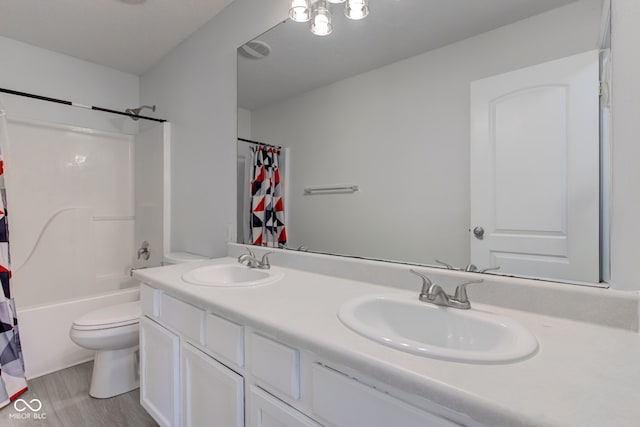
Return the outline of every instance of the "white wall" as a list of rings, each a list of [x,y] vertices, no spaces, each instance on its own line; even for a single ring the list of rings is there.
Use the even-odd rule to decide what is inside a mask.
[[[303,244],[316,251],[434,264],[436,257],[455,265],[469,264],[469,133],[469,89],[471,81],[597,48],[600,30],[601,0],[586,0],[521,21],[475,37],[326,86],[251,112],[252,133],[255,138],[292,147],[290,215],[288,219],[288,235],[292,248]],[[358,184],[361,191],[352,194],[305,196],[303,190],[307,185]]]
[[[640,2],[636,0],[613,0],[612,27],[612,64],[613,68],[612,121],[613,126],[612,161],[613,176],[612,181],[612,243],[611,247],[612,281],[615,288],[623,290],[640,290],[640,251],[638,247],[640,240],[640,192],[637,187],[640,182],[640,50]]]
[[[165,133],[168,133],[169,124],[148,122],[141,125],[139,134],[135,137],[134,148],[134,171],[135,219],[133,243],[134,255],[132,264],[134,268],[158,266],[162,264],[165,252],[164,248],[165,164]],[[138,258],[136,252],[141,246],[143,241],[149,242],[150,259]]]
[[[250,144],[242,141],[238,141],[237,148],[237,184],[236,231],[237,241],[242,243],[250,241],[248,224],[249,220],[249,192],[250,154]],[[243,108],[238,108],[238,138],[252,139],[251,122],[251,111]]]
[[[243,108],[238,108],[238,138],[252,139],[251,120],[251,111]]]
[[[139,77],[103,66],[6,38],[0,36],[0,87],[91,105],[118,110],[139,105]],[[138,125],[127,117],[44,102],[6,94],[0,94],[0,100],[4,105],[9,117],[16,117],[82,126],[107,131],[135,133]]]
[[[236,79],[237,47],[286,18],[288,9],[287,2],[280,0],[237,0],[171,52],[149,71],[141,76],[141,100],[150,100],[158,105],[157,115],[172,121],[172,223],[171,238],[173,251],[179,250],[209,256],[222,256],[226,254],[227,228],[235,227],[236,219],[236,148],[237,126]]]
[[[225,232],[227,224],[235,222],[235,188],[230,188],[228,183],[235,182],[237,112],[236,107],[236,48],[287,17],[287,2],[279,0],[237,0],[141,77],[141,99],[145,102],[156,102],[159,107],[158,114],[173,121],[173,185],[174,189],[172,229],[174,248],[212,256],[225,255]],[[616,158],[626,163],[615,171],[614,196],[618,195],[614,203],[614,228],[620,230],[613,235],[614,271],[614,287],[622,289],[640,289],[640,282],[637,270],[637,243],[640,239],[640,228],[634,220],[640,216],[640,201],[635,186],[640,180],[632,164],[639,158],[637,136],[640,131],[638,121],[628,117],[640,117],[640,90],[636,79],[639,63],[634,45],[637,44],[639,30],[633,26],[639,19],[640,3],[635,0],[613,0],[617,18],[614,23],[614,49],[619,51],[615,60],[628,70],[617,70],[614,76],[615,91],[620,95],[614,101],[615,114],[627,120],[616,120],[615,129]],[[527,51],[521,48],[520,56],[526,59]],[[549,39],[545,42],[552,48],[555,40]]]

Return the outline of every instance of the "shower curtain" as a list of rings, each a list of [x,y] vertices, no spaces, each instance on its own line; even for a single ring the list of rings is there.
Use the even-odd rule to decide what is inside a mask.
[[[252,156],[252,163],[250,179],[251,197],[251,216],[249,225],[252,242],[255,245],[271,247],[285,247],[287,240],[284,213],[284,203],[279,168],[279,150],[275,148],[257,146],[251,148]]]
[[[4,166],[2,151],[6,148],[8,140],[6,116],[4,110],[0,104],[0,282],[2,286],[2,292],[0,292],[0,408],[5,406],[27,390],[27,385],[17,323],[15,303],[11,296],[10,280],[11,276],[9,252],[9,237],[7,221],[6,196],[4,181]]]

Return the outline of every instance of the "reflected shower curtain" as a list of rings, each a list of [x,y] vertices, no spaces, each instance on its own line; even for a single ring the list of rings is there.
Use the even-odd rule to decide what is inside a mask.
[[[287,242],[284,212],[284,203],[279,168],[279,150],[275,148],[257,146],[252,148],[252,164],[250,177],[251,199],[251,207],[250,232],[253,245],[271,247],[285,247]]]
[[[7,221],[6,196],[4,181],[4,166],[2,151],[8,145],[6,115],[0,104],[0,280],[2,287],[0,294],[0,407],[4,407],[27,390],[23,360],[18,330],[15,303],[11,297],[10,280],[11,276],[9,258],[9,237]]]

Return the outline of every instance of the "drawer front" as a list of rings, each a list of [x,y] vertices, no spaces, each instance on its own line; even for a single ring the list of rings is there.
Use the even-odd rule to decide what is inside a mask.
[[[162,293],[160,300],[161,302],[159,319],[167,325],[186,337],[196,342],[201,345],[204,345],[204,324],[205,312],[193,306]]]
[[[320,427],[320,425],[288,405],[257,387],[252,385],[249,390],[247,414],[248,420],[247,427]]]
[[[315,364],[312,368],[312,410],[315,416],[324,424],[337,427],[349,427],[356,426],[379,427],[397,426],[410,427],[451,427],[459,425],[433,414],[421,410],[337,372]]]
[[[253,375],[264,384],[265,388],[279,392],[294,399],[300,399],[300,358],[298,350],[292,348],[257,334],[253,333],[249,336],[251,352],[251,365],[250,370]]]
[[[141,283],[140,286],[140,298],[141,310],[143,314],[152,317],[156,318],[159,316],[160,306],[159,302],[160,296],[160,291],[151,287],[151,286]]]
[[[206,341],[205,346],[208,349],[223,361],[239,367],[244,366],[244,329],[242,326],[212,314],[206,315]]]

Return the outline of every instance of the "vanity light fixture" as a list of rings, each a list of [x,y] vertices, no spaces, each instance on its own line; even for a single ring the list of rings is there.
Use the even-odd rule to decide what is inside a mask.
[[[329,3],[334,4],[346,3],[344,9],[344,13],[346,17],[352,20],[359,20],[364,18],[369,14],[368,0],[291,0],[291,6],[289,10],[289,15],[292,20],[298,22],[306,22],[311,20],[311,32],[316,35],[321,36],[330,35],[333,29],[331,12],[329,7]]]
[[[310,31],[314,34],[320,36],[330,35],[333,29],[332,22],[332,17],[326,0],[316,0],[312,7],[312,21]]]
[[[345,9],[345,16],[350,19],[355,20],[359,20],[364,18],[368,15],[369,11],[368,4],[368,0],[348,0]]]
[[[293,21],[298,22],[308,22],[311,18],[311,0],[291,0],[291,6],[289,10],[289,16]]]

